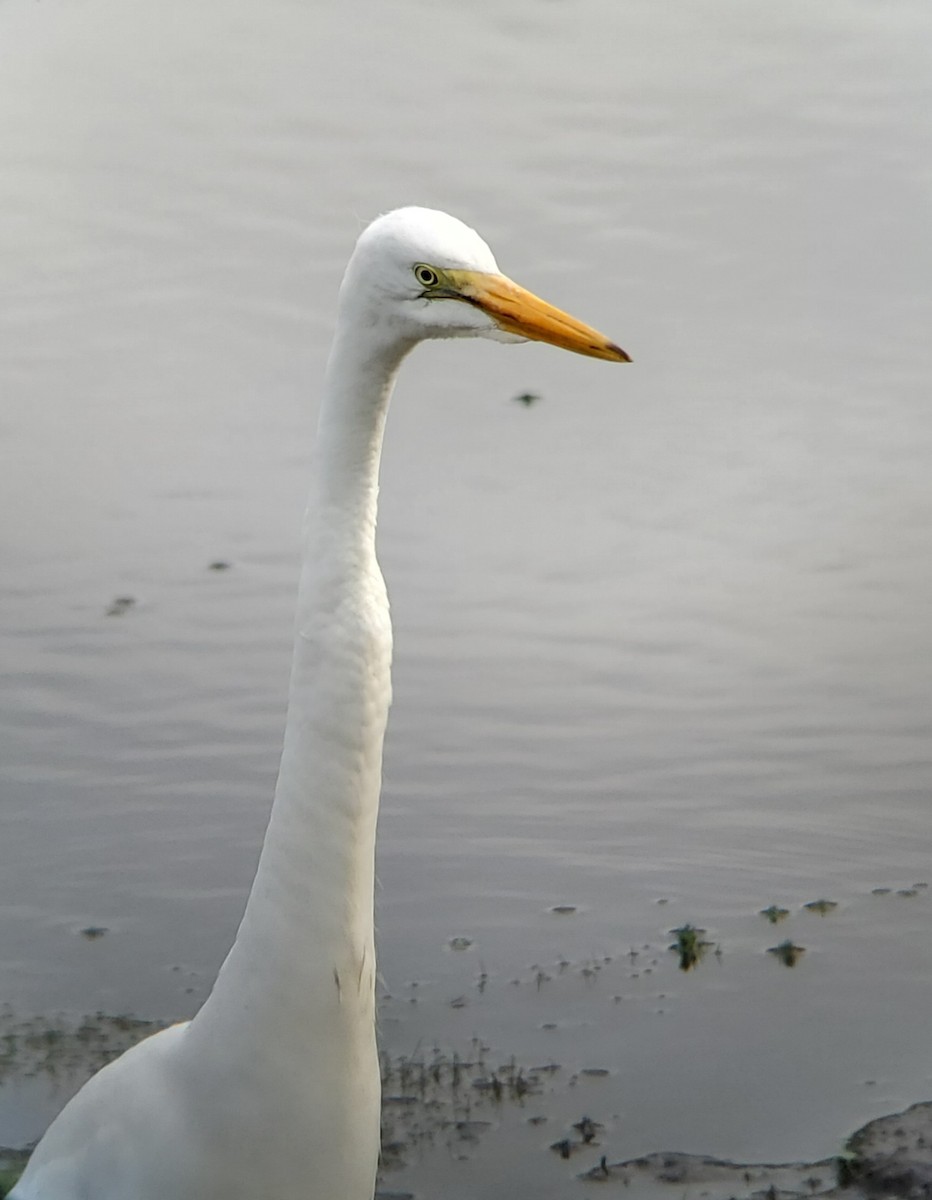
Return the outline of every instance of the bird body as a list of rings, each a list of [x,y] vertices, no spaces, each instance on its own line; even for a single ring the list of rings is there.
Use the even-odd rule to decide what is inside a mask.
[[[599,357],[625,362],[627,355],[595,332],[501,277],[490,250],[475,232],[443,213],[408,207],[378,218],[360,237],[341,286],[335,335],[327,369],[307,515],[285,738],[272,812],[253,886],[237,936],[206,1002],[192,1020],[153,1035],[101,1070],[64,1108],[37,1147],[9,1200],[256,1200],[372,1200],[379,1152],[380,1084],[375,1034],[374,859],[383,743],[391,695],[392,634],[386,590],[375,554],[378,478],[384,424],[398,368],[415,343],[429,337],[482,336],[508,341],[536,338]]]

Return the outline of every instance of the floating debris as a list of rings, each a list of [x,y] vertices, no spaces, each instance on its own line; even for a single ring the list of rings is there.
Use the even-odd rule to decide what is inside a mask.
[[[789,910],[772,903],[767,908],[760,910],[760,915],[766,918],[771,924],[775,924],[785,919],[789,914]]]
[[[221,560],[215,560],[208,565],[208,570],[216,572],[221,572],[231,569],[232,565],[229,561]]]
[[[99,926],[89,926],[80,930],[81,936],[88,940],[96,940],[102,937],[110,931],[107,927]]]
[[[822,917],[835,910],[838,906],[837,902],[823,898],[803,904],[803,908],[807,911],[817,913]]]
[[[526,391],[518,394],[513,397],[513,401],[521,404],[526,407],[530,407],[541,399],[540,395],[530,391]]]
[[[465,936],[454,936],[448,940],[448,947],[452,950],[460,952],[469,949],[473,944],[473,940]]]
[[[564,1159],[569,1159],[572,1155],[589,1146],[599,1144],[595,1140],[599,1131],[603,1129],[603,1125],[585,1115],[571,1127],[580,1135],[578,1139],[567,1136],[551,1144],[550,1149]],[[575,1075],[570,1083],[574,1083]]]
[[[569,904],[560,904],[551,907],[549,911],[554,914],[559,915],[569,915],[577,913],[577,906]]]
[[[572,1127],[578,1131],[584,1144],[593,1144],[598,1133],[603,1127],[600,1123],[594,1121],[589,1117],[585,1115]]]
[[[795,944],[788,939],[774,947],[768,948],[767,953],[773,955],[777,958],[785,965],[789,967],[794,967],[801,956],[805,951],[804,947]]]

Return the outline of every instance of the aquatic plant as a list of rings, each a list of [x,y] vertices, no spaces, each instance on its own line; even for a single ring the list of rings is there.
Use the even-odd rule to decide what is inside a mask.
[[[785,966],[794,967],[801,956],[805,951],[804,947],[794,944],[789,938],[778,945],[770,948],[766,951],[780,960]]]
[[[707,950],[713,946],[712,942],[704,940],[702,936],[706,931],[688,923],[669,931],[677,940],[668,948],[679,955],[679,966],[681,970],[687,971],[696,966],[701,961]]]

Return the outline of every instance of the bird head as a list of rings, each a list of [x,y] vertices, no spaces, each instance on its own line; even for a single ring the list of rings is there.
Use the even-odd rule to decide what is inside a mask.
[[[500,272],[490,248],[474,230],[444,212],[410,206],[380,216],[362,232],[347,270],[342,295],[351,295],[358,311],[360,295],[366,295],[365,320],[389,325],[396,336],[414,342],[425,339],[476,336],[501,341],[539,340],[588,356],[614,361],[631,361],[623,350],[600,333],[521,287]]]

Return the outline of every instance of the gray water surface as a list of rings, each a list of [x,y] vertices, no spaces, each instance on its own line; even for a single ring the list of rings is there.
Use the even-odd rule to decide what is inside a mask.
[[[932,14],[925,3],[473,3],[337,4],[14,0],[0,7],[0,394],[3,629],[1,998],[19,1014],[129,1012],[164,1021],[189,1015],[203,997],[236,929],[267,816],[282,729],[301,510],[336,287],[357,231],[377,212],[407,202],[446,208],[480,229],[509,274],[618,339],[635,361],[619,369],[538,346],[426,345],[406,365],[390,417],[383,469],[380,551],[396,622],[396,673],[380,834],[378,920],[384,988],[383,1041],[394,1054],[482,1039],[504,1058],[610,1070],[563,1087],[539,1128],[512,1110],[462,1165],[441,1146],[397,1178],[443,1196],[562,1195],[574,1170],[544,1149],[585,1109],[604,1123],[612,1158],[663,1148],[774,1160],[828,1154],[861,1121],[932,1094],[928,999],[932,979],[931,882],[932,516],[929,319]],[[12,1080],[0,1092],[0,1145],[36,1138],[68,1090]],[[687,921],[722,950],[683,975],[665,946]],[[791,971],[765,953],[786,936],[807,948]],[[792,911],[776,928],[757,914],[773,901]],[[840,906],[822,919],[799,906],[824,896]]]

